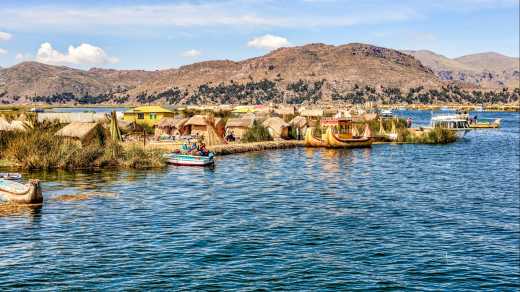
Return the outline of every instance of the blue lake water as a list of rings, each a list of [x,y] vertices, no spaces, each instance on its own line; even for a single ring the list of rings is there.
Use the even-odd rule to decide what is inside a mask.
[[[512,291],[520,288],[519,119],[518,113],[478,113],[483,117],[503,117],[502,129],[475,131],[467,135],[468,139],[446,146],[414,145],[375,145],[370,149],[334,150],[301,148],[218,157],[215,169],[176,167],[153,171],[108,171],[92,173],[45,173],[26,174],[44,180],[46,203],[38,212],[23,212],[0,217],[0,289],[49,290],[85,288],[119,290],[125,289],[252,290],[257,289],[308,290],[472,290],[479,289]],[[87,200],[65,202],[54,199],[63,194],[92,194]],[[413,116],[415,122],[428,124],[430,112],[403,112],[402,116]]]

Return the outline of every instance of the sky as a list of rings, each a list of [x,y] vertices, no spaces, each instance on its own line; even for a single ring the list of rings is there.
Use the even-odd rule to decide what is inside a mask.
[[[517,58],[519,54],[519,0],[277,0],[199,0],[195,1],[123,0],[104,1],[96,0],[80,0],[72,1],[0,0],[0,67],[8,67],[24,61],[35,61],[84,69],[93,67],[153,70],[171,68],[206,60],[223,59],[240,60],[265,54],[276,48],[314,43],[337,45],[359,42],[397,49],[427,49],[452,58],[468,54],[492,51]]]

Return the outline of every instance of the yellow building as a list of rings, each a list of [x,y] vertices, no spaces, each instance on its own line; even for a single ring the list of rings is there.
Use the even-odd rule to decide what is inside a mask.
[[[174,113],[167,109],[163,108],[159,106],[140,106],[142,107],[137,107],[124,113],[123,118],[124,122],[125,121],[135,122],[139,124],[144,124],[150,126],[154,126],[163,118],[174,118]]]

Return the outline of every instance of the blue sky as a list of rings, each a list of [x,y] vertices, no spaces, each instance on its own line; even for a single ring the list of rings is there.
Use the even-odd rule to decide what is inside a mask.
[[[101,67],[123,69],[165,69],[204,60],[221,59],[239,60],[264,54],[279,46],[293,46],[319,42],[336,45],[357,42],[367,43],[398,49],[428,49],[450,57],[455,57],[472,53],[492,51],[515,57],[519,56],[519,0],[299,0],[277,1],[273,0],[175,1],[142,1],[138,0],[94,1],[68,1],[2,0],[0,11],[0,66],[5,67],[27,60],[35,60],[51,64],[60,64],[78,68]]]

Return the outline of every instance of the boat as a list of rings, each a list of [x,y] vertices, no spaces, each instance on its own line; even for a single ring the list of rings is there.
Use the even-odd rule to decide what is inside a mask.
[[[43,198],[40,183],[38,179],[31,180],[26,184],[19,183],[14,181],[4,179],[0,179],[0,197],[1,197],[11,203],[20,204],[42,204]]]
[[[192,155],[188,154],[184,154],[172,153],[167,155],[167,163],[174,165],[189,166],[205,166],[214,165],[214,154],[210,152],[208,156]]]
[[[478,106],[474,108],[474,111],[477,112],[483,112],[484,110],[482,106]]]
[[[501,120],[502,119],[498,118],[492,121],[481,121],[480,119],[475,123],[470,123],[469,126],[470,128],[475,129],[480,129],[495,128],[499,128],[501,125]]]
[[[20,180],[22,177],[23,176],[19,173],[0,173],[0,179],[13,180]]]
[[[38,108],[34,107],[30,109],[30,112],[37,113],[42,113],[45,111],[41,108]]]
[[[455,132],[458,138],[463,138],[471,129],[468,121],[460,116],[461,115],[446,115],[434,116],[431,120],[431,124],[432,128],[437,127],[444,128]]]
[[[309,128],[306,133],[305,140],[305,144],[310,147],[319,147],[342,148],[370,147],[372,143],[371,132],[369,127],[366,123],[363,135],[358,134],[357,128],[350,119],[340,118],[342,119],[323,119],[320,121],[321,127],[326,129],[321,138],[315,137],[314,133],[315,129],[313,128]]]
[[[322,139],[315,137],[315,128],[313,127],[308,127],[305,134],[305,143],[307,147],[326,147],[328,146],[325,140],[323,139],[324,137],[322,136]]]
[[[381,110],[380,115],[383,118],[392,118],[394,117],[393,112],[389,109],[383,109],[385,110]]]

